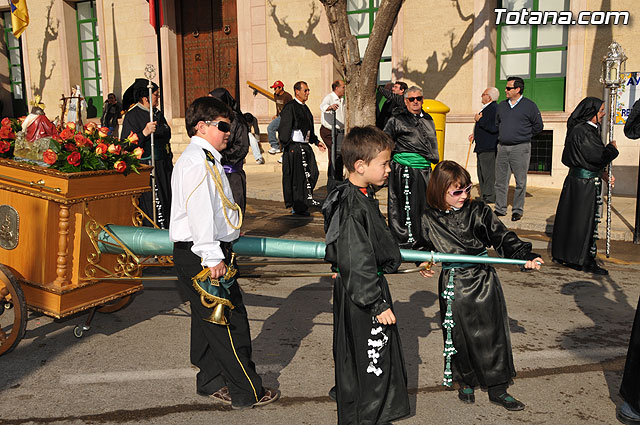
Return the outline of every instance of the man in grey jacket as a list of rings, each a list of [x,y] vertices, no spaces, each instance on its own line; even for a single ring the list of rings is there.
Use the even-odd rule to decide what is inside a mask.
[[[524,87],[524,81],[519,77],[508,77],[505,89],[507,99],[498,105],[496,113],[496,124],[498,128],[498,141],[495,171],[495,192],[496,196],[495,213],[499,216],[505,216],[507,211],[507,194],[512,171],[516,181],[516,185],[512,208],[511,221],[519,221],[523,216],[526,188],[526,182],[531,154],[531,138],[543,130],[543,123],[539,109],[533,101],[523,97]]]

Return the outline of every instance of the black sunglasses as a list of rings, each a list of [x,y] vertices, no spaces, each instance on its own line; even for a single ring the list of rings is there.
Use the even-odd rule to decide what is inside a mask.
[[[407,98],[411,103],[415,101],[423,101],[423,96],[417,96],[415,97],[407,97]]]
[[[507,86],[506,85],[505,90],[509,91],[518,88],[516,87],[511,87]]]
[[[204,123],[210,126],[214,126],[218,128],[218,130],[224,133],[229,132],[231,128],[231,124],[224,121],[204,121]]]

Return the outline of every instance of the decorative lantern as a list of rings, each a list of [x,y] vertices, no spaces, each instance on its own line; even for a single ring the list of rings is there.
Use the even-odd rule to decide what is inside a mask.
[[[607,87],[618,87],[622,85],[623,81],[622,76],[625,72],[625,62],[627,58],[621,46],[617,42],[613,41],[610,45],[607,55],[603,57],[602,64],[602,73],[599,81]]]

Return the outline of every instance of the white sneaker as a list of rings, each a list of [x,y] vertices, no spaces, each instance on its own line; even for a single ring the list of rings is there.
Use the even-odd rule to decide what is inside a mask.
[[[271,147],[268,151],[269,154],[276,154],[281,152],[282,151],[278,148]]]
[[[282,164],[283,160],[283,159],[282,155],[277,161],[278,163]]]

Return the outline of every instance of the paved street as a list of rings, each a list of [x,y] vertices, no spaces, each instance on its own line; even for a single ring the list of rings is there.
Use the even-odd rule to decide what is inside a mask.
[[[244,278],[242,282],[253,335],[254,358],[267,386],[276,386],[283,392],[281,401],[263,408],[237,412],[214,404],[195,394],[195,371],[189,363],[189,327],[188,306],[183,303],[172,281],[160,280],[148,282],[132,304],[119,312],[96,315],[92,329],[80,340],[73,337],[72,328],[86,319],[84,315],[58,321],[31,312],[26,336],[14,351],[0,358],[0,424],[92,424],[335,424],[336,407],[326,394],[333,382],[331,295],[331,281],[327,278]],[[521,230],[547,262],[542,272],[520,272],[516,267],[499,267],[509,313],[517,377],[510,391],[528,406],[524,412],[509,412],[488,402],[487,393],[478,393],[476,405],[463,405],[455,393],[442,388],[442,338],[438,323],[437,279],[423,279],[414,274],[389,276],[406,361],[413,415],[397,424],[615,424],[615,405],[633,316],[640,292],[637,277],[640,271],[638,247],[627,242],[614,242],[612,259],[604,263],[611,275],[600,279],[550,263],[547,235]],[[280,202],[250,199],[245,228],[247,234],[317,240],[322,239],[322,220],[317,210],[308,218],[296,218],[288,214]],[[242,274],[328,271],[325,264],[244,266]],[[172,274],[170,270],[157,274],[162,278]]]

